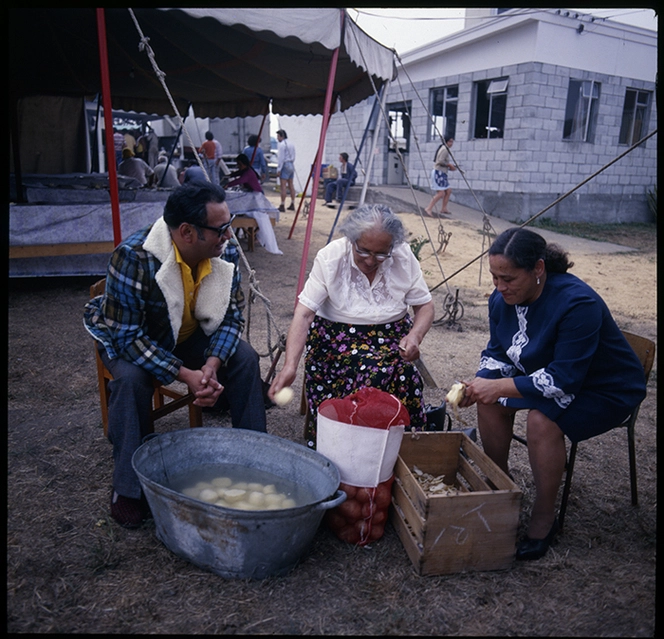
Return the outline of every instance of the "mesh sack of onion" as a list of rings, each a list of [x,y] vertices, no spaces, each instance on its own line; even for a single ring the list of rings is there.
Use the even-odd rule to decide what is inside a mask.
[[[395,396],[371,387],[366,387],[347,397],[324,400],[318,408],[316,449],[338,466],[341,480],[340,489],[347,493],[347,501],[325,513],[324,521],[341,541],[362,546],[379,539],[383,536],[390,503],[393,474],[405,428],[410,425],[408,411]]]

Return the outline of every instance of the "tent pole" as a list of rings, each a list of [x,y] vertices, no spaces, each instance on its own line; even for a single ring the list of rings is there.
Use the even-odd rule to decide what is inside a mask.
[[[373,163],[380,125],[380,120],[377,118],[373,134],[367,169],[366,178],[363,184],[359,205],[365,204],[364,203],[371,173],[373,167]],[[384,113],[386,100],[388,91],[391,81],[388,80],[382,87],[381,106],[381,112]]]
[[[340,9],[341,31],[341,40],[339,48],[335,49],[331,61],[324,105],[323,120],[322,124],[319,144],[312,173],[313,176],[319,176],[321,169],[322,151],[324,147],[327,129],[329,121],[332,102],[332,98],[341,42],[343,42],[344,32],[344,23],[345,9]],[[317,183],[312,189],[311,204],[306,229],[296,295],[295,305],[297,305],[297,298],[303,289],[306,270],[309,246],[311,239],[317,192]]]
[[[108,64],[108,55],[106,33],[105,16],[103,7],[96,9],[102,92],[104,113],[107,161],[108,165],[109,185],[113,226],[114,245],[117,246],[121,242],[122,238],[119,211],[119,196],[113,134],[113,119],[110,92],[110,76]]]

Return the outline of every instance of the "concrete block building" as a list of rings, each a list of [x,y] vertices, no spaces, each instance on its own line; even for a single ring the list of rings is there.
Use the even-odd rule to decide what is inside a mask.
[[[465,173],[451,172],[452,201],[516,222],[524,221],[544,209],[657,128],[657,32],[560,9],[478,9],[468,16],[465,30],[407,53],[400,61],[398,78],[392,82],[374,127],[370,126],[360,159],[358,184],[368,179],[370,184],[410,184],[427,191],[434,157],[443,135],[454,137],[453,156]],[[632,222],[652,220],[647,197],[657,184],[657,138],[655,134],[546,212],[543,216],[557,221]],[[324,162],[333,162],[342,150],[354,158],[370,116],[374,97],[347,111],[334,114],[328,130]],[[377,128],[375,146],[371,133]]]

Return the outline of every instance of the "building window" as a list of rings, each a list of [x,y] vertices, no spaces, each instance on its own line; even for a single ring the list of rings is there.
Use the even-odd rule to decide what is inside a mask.
[[[432,120],[429,135],[429,141],[439,141],[441,135],[446,139],[450,137],[454,138],[456,134],[457,106],[458,102],[458,85],[439,88],[435,88],[430,91],[430,111],[432,116]]]
[[[563,135],[563,139],[573,141],[593,142],[596,125],[600,93],[600,83],[593,81],[582,81],[570,79],[565,116]]]
[[[632,89],[627,89],[626,91],[619,137],[619,144],[632,145],[639,141],[645,134],[649,116],[649,112],[651,92]]]
[[[503,138],[506,109],[508,78],[499,78],[475,83],[475,115],[474,138]]]

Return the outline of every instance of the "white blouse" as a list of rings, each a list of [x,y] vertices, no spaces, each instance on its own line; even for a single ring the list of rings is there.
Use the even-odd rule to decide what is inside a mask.
[[[318,252],[310,274],[298,299],[302,304],[322,317],[331,321],[362,325],[382,324],[400,319],[406,314],[409,306],[418,306],[431,301],[432,297],[424,278],[419,264],[409,245],[403,242],[393,248],[392,256],[380,264],[372,284],[355,264],[351,242],[345,237],[331,242]]]

